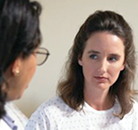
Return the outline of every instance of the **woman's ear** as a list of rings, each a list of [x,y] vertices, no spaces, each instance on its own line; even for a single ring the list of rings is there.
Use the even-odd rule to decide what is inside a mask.
[[[82,65],[82,58],[79,54],[78,59],[78,63],[81,67]]]
[[[121,68],[120,70],[122,71],[122,69],[123,71],[126,65],[125,63],[124,63]]]
[[[82,60],[80,59],[78,59],[78,63],[81,67],[82,65]]]
[[[11,71],[13,76],[18,76],[20,72],[21,60],[21,58],[19,57],[12,63],[11,67]]]

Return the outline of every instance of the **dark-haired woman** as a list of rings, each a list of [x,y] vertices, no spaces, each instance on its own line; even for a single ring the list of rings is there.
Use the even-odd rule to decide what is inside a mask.
[[[135,47],[134,47],[132,31],[128,24],[121,15],[111,11],[97,11],[88,18],[81,27],[74,40],[74,44],[69,53],[69,59],[67,62],[67,68],[66,76],[60,82],[58,86],[58,92],[59,96],[41,105],[36,112],[32,115],[30,120],[26,127],[26,130],[138,130],[138,106],[137,102],[133,99],[133,95],[132,82],[133,82],[136,68]]]
[[[39,16],[41,12],[41,7],[39,3],[37,2],[31,2],[28,0],[0,0],[0,130],[23,130],[24,128],[25,123],[26,119],[21,113],[13,104],[9,103],[9,102],[20,98],[27,87],[35,72],[36,66],[38,64],[43,64],[46,59],[48,55],[48,51],[46,49],[38,47],[40,46],[41,36],[39,28]],[[41,59],[37,58],[41,57]]]

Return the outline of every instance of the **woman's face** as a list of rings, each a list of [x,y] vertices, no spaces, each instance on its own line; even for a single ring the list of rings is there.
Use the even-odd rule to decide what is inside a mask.
[[[28,87],[29,83],[31,80],[35,72],[36,68],[36,57],[34,52],[33,54],[32,54],[28,57],[24,59],[23,59],[19,57],[16,62],[18,63],[14,66],[16,67],[17,66],[19,70],[19,74],[16,76],[12,76],[9,78],[8,79],[9,88],[8,91],[8,100],[12,100],[19,99],[22,95],[25,89]]]
[[[124,68],[124,58],[125,60],[124,47],[123,40],[118,37],[118,36],[111,34],[107,32],[98,32],[96,33],[95,33],[87,40],[85,48],[82,55],[81,59],[78,60],[79,63],[82,67],[84,78],[84,82],[85,88],[94,88],[102,90],[106,90],[108,91],[110,87],[111,86],[115,83],[119,76],[121,70],[122,71]]]

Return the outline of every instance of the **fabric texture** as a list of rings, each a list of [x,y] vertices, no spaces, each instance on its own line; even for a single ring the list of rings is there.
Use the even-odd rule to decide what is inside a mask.
[[[8,121],[13,120],[13,124],[16,126],[17,126],[17,130],[24,130],[26,123],[27,125],[28,120],[26,116],[12,103],[7,103],[5,106],[5,107],[7,114],[7,116],[11,119]],[[9,126],[4,119],[1,119],[0,122],[0,130],[12,130],[12,127]]]
[[[120,106],[118,101],[116,100],[115,104],[114,105],[111,109],[102,111],[98,111],[89,106],[85,101],[83,108],[84,109],[80,111],[76,111],[71,108],[66,104],[63,101],[60,97],[56,97],[42,104],[31,117],[27,125],[26,126],[25,130],[138,130],[138,104],[135,100],[134,102],[132,110],[121,120],[117,117],[113,115],[116,114],[120,112]]]

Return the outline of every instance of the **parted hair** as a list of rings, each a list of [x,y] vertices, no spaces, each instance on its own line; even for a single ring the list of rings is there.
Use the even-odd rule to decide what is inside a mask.
[[[64,102],[72,108],[78,111],[81,110],[84,103],[84,78],[82,70],[82,68],[78,63],[78,59],[81,58],[87,41],[92,34],[96,32],[103,32],[105,31],[115,35],[122,39],[125,49],[125,59],[124,63],[125,67],[123,71],[121,71],[119,76],[116,82],[111,86],[110,85],[109,94],[112,98],[117,98],[120,104],[121,108],[121,112],[116,114],[115,116],[117,116],[121,119],[130,111],[133,105],[133,83],[135,75],[136,67],[135,49],[133,41],[133,36],[131,27],[129,25],[121,15],[115,12],[111,11],[96,11],[94,14],[90,15],[80,28],[74,40],[74,43],[72,47],[69,52],[69,58],[67,62],[66,63],[66,70],[65,74],[61,79],[59,82],[57,90],[58,94],[64,101]]]
[[[33,52],[36,47],[38,47],[41,41],[41,34],[39,28],[39,16],[41,12],[41,5],[37,2],[31,2],[28,0],[0,0],[0,119],[5,113],[5,111],[4,106],[7,99],[7,94],[2,91],[2,86],[4,83],[8,87],[5,76],[4,75],[5,72],[8,68],[15,60],[17,57],[21,56],[22,58],[26,58]]]

